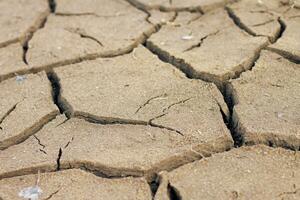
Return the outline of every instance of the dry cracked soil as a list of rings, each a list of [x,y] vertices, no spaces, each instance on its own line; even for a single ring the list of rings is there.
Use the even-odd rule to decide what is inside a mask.
[[[300,0],[84,0],[0,0],[0,200],[48,200],[131,199],[174,200],[220,199],[229,200],[265,199],[286,200],[300,200]]]

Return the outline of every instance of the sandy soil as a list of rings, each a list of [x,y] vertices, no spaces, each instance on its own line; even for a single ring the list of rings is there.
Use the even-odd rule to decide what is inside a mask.
[[[129,199],[177,200],[218,199],[230,200],[241,199],[270,199],[287,200],[300,199],[300,0],[74,0],[73,0],[2,0],[0,4],[0,159],[0,200],[36,199],[86,199]]]

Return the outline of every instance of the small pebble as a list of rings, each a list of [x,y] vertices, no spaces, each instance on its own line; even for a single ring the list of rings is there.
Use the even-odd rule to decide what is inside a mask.
[[[186,36],[182,36],[181,39],[184,40],[189,40],[193,39],[193,36],[191,35],[184,35]]]
[[[18,75],[17,77],[16,75],[16,80],[17,82],[21,82],[25,80],[27,78],[24,76]]]

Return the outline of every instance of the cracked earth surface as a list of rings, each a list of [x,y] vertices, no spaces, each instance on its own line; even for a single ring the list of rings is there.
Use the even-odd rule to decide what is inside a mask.
[[[300,199],[300,0],[88,0],[84,1],[50,0],[2,0],[0,4],[0,24],[2,28],[0,38],[0,200],[22,199],[19,192],[34,185],[39,188],[39,199],[143,199],[166,200],[215,199]]]

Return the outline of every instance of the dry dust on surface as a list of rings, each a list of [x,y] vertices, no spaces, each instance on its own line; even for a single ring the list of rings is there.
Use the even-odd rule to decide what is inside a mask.
[[[1,0],[0,8],[0,200],[29,199],[33,200],[98,199],[129,199],[177,200],[222,199],[227,200],[266,199],[293,200],[300,199],[300,0],[87,0]]]

